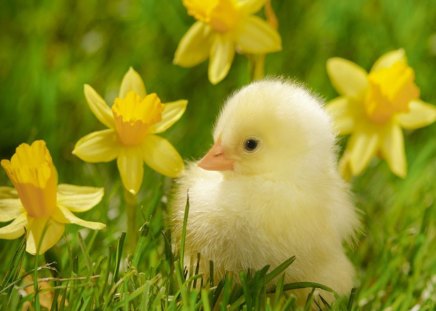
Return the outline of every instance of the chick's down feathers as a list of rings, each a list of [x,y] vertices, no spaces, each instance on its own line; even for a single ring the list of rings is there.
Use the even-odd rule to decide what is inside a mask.
[[[180,239],[187,196],[190,204],[185,245],[185,263],[196,265],[195,260],[200,252],[200,273],[209,274],[209,260],[214,262],[215,279],[223,277],[226,271],[238,273],[242,270],[263,268],[267,264],[273,268],[292,256],[296,255],[296,260],[285,272],[285,282],[307,281],[320,283],[330,287],[340,294],[348,294],[352,287],[354,270],[343,249],[343,244],[352,240],[354,232],[359,222],[346,185],[337,172],[335,142],[331,122],[318,99],[301,86],[283,80],[263,80],[244,87],[228,99],[218,119],[213,133],[214,144],[210,151],[198,162],[190,164],[178,182],[171,208],[172,233],[176,239]]]

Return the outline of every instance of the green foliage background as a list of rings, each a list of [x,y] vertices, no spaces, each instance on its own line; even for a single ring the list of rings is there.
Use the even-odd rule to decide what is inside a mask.
[[[179,122],[164,134],[187,160],[198,159],[211,143],[211,128],[222,103],[230,93],[249,82],[249,62],[242,56],[238,56],[227,78],[215,87],[207,81],[207,63],[187,70],[171,64],[174,52],[180,39],[193,22],[179,0],[45,1],[0,1],[0,159],[9,158],[20,143],[42,139],[46,140],[59,173],[60,182],[105,187],[106,195],[103,203],[82,218],[104,221],[109,226],[104,232],[85,235],[82,247],[77,228],[69,227],[66,237],[46,255],[57,262],[59,276],[84,275],[94,272],[83,261],[103,262],[108,250],[114,251],[125,222],[120,184],[115,164],[86,164],[71,154],[75,141],[89,132],[104,128],[92,114],[84,100],[83,85],[89,83],[111,104],[115,97],[123,75],[131,65],[142,75],[148,92],[156,92],[164,102],[185,98],[189,100],[187,112]],[[389,172],[385,163],[375,160],[363,175],[353,180],[356,203],[363,215],[364,229],[355,248],[348,251],[358,270],[358,291],[355,305],[368,310],[377,310],[387,307],[397,310],[407,310],[417,305],[430,310],[436,306],[436,212],[435,204],[436,184],[436,125],[405,134],[409,172],[406,179],[399,179]],[[268,75],[289,77],[303,82],[326,100],[337,96],[327,77],[325,66],[327,58],[338,56],[352,60],[367,69],[384,52],[403,47],[406,51],[424,101],[435,104],[436,42],[436,3],[432,0],[365,0],[283,1],[273,0],[284,50],[267,56],[266,71]],[[147,168],[140,198],[138,227],[146,223],[149,230],[143,234],[145,246],[141,250],[138,271],[147,271],[145,278],[152,278],[161,267],[162,245],[158,232],[163,231],[165,204],[159,203],[170,182]],[[21,241],[0,241],[0,281],[5,285],[4,279]],[[20,298],[16,289],[5,299],[5,290],[0,287],[0,305],[19,306],[28,298]],[[33,256],[24,255],[23,270],[30,270],[35,262]],[[10,185],[5,173],[0,173],[0,185]],[[83,308],[102,307],[93,300]]]

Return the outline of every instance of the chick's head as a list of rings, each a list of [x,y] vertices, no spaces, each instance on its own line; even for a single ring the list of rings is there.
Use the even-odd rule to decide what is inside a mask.
[[[214,129],[214,144],[211,149],[198,164],[203,169],[220,171],[230,174],[271,176],[275,178],[294,176],[305,174],[309,171],[327,169],[334,159],[334,136],[332,132],[329,118],[323,109],[318,99],[301,86],[294,83],[276,79],[255,82],[243,88],[231,96],[225,104]]]

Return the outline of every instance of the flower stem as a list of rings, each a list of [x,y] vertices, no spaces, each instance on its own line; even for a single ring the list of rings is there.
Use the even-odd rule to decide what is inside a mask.
[[[136,224],[137,196],[133,194],[126,190],[124,190],[124,196],[126,204],[127,224],[127,251],[129,254],[133,254],[137,243],[138,236],[138,232]]]
[[[259,80],[264,78],[265,73],[264,75],[265,55],[263,54],[255,54],[250,56],[251,64],[251,81]]]

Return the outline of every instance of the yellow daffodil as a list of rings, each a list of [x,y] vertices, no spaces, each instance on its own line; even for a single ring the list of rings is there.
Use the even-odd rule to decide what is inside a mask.
[[[0,229],[0,239],[15,239],[25,234],[27,239],[26,251],[32,254],[43,253],[59,241],[64,231],[65,224],[71,223],[97,230],[102,229],[106,226],[101,223],[85,221],[75,216],[72,212],[83,212],[89,210],[101,201],[103,194],[103,188],[82,187],[64,184],[57,184],[57,173],[48,150],[44,141],[38,140],[31,145],[23,144],[17,147],[16,152],[10,160],[2,160],[1,164],[15,188],[5,187],[0,187],[0,222],[13,221]]]
[[[369,73],[357,65],[345,59],[339,58],[330,58],[327,63],[327,71],[334,86],[341,96],[328,103],[326,107],[333,118],[337,131],[343,135],[350,135],[344,154],[340,162],[340,168],[344,177],[349,178],[353,175],[358,175],[365,169],[373,156],[378,155],[386,160],[392,172],[398,176],[405,177],[407,172],[402,128],[409,129],[414,129],[426,126],[436,121],[436,107],[419,100],[419,90],[414,81],[415,77],[413,69],[408,66],[404,50],[400,49],[385,54],[378,59]]]
[[[235,52],[247,54],[263,54],[281,50],[281,39],[278,33],[266,22],[254,14],[262,8],[266,0],[183,0],[183,4],[187,8],[188,14],[198,20],[188,31],[181,40],[175,54],[173,63],[185,67],[192,67],[204,61],[210,57],[208,72],[210,82],[216,84],[225,78],[231,66]]]
[[[173,146],[165,139],[154,134],[163,132],[175,123],[183,115],[187,104],[187,100],[179,100],[171,103],[163,104],[155,93],[147,94],[142,79],[136,71],[130,68],[123,78],[119,94],[111,108],[106,103],[91,86],[85,84],[84,93],[90,108],[100,122],[106,125],[109,129],[94,132],[80,139],[76,144],[73,153],[84,161],[91,162],[107,162],[117,159],[118,168],[124,186],[130,193],[135,194],[139,191],[143,177],[143,162],[161,174],[171,177],[177,177],[184,168],[183,160]]]

